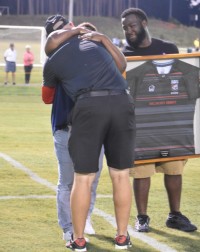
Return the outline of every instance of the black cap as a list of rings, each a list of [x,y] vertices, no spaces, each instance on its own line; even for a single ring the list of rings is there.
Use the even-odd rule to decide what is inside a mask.
[[[69,21],[61,15],[57,14],[57,15],[50,16],[46,21],[45,26],[46,32],[48,36],[51,32],[52,32],[56,30],[62,29],[65,25],[69,23]]]

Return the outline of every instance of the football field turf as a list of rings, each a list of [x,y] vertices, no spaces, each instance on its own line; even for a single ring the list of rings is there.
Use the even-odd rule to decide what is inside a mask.
[[[57,252],[68,251],[65,247],[62,238],[62,232],[57,224],[56,201],[57,165],[54,152],[50,122],[51,105],[44,105],[41,99],[41,89],[39,85],[32,84],[28,86],[5,86],[0,83],[0,252],[8,252],[12,251],[19,252]],[[147,234],[136,233],[133,228],[136,214],[135,205],[133,199],[129,230],[133,246],[129,251],[140,252],[149,252],[158,251],[173,252],[177,251],[184,252],[195,252],[200,250],[200,232],[188,233],[170,229],[165,226],[165,222],[169,211],[167,196],[163,184],[163,176],[157,173],[152,179],[150,195],[149,196],[148,213],[151,219],[150,226],[152,231]],[[97,192],[98,195],[92,220],[96,233],[94,236],[88,236],[90,240],[88,247],[88,251],[95,252],[114,251],[113,238],[116,232],[112,198],[112,189],[107,169],[106,162],[104,162],[104,167],[101,176]],[[195,224],[200,228],[200,220],[199,216],[200,208],[200,158],[195,158],[188,161],[184,170],[181,211]]]

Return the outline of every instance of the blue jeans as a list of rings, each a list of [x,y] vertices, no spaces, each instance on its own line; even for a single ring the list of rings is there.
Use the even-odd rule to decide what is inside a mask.
[[[67,231],[72,231],[71,213],[70,206],[70,195],[74,177],[74,173],[73,164],[69,154],[68,147],[68,142],[70,134],[67,130],[57,130],[54,134],[53,138],[54,140],[54,147],[58,163],[58,174],[57,197],[57,203],[58,223],[65,233]],[[90,216],[93,210],[96,198],[96,191],[99,179],[103,164],[103,159],[104,151],[102,147],[101,153],[99,159],[99,171],[97,172],[95,181],[93,182],[91,196],[91,201],[88,216]]]

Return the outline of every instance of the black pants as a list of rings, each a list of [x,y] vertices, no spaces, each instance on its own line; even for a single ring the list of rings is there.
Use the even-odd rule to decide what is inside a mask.
[[[33,65],[28,65],[30,66],[24,66],[25,76],[25,83],[28,84],[30,80],[31,70],[32,72]]]

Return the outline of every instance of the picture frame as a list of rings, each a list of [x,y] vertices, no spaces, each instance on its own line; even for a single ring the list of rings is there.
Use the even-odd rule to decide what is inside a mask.
[[[136,56],[126,57],[127,63],[127,67],[124,76],[127,80],[130,92],[134,99],[135,104],[136,122],[136,135],[135,158],[135,164],[151,163],[169,161],[181,160],[200,157],[200,53],[155,55],[151,56]]]

